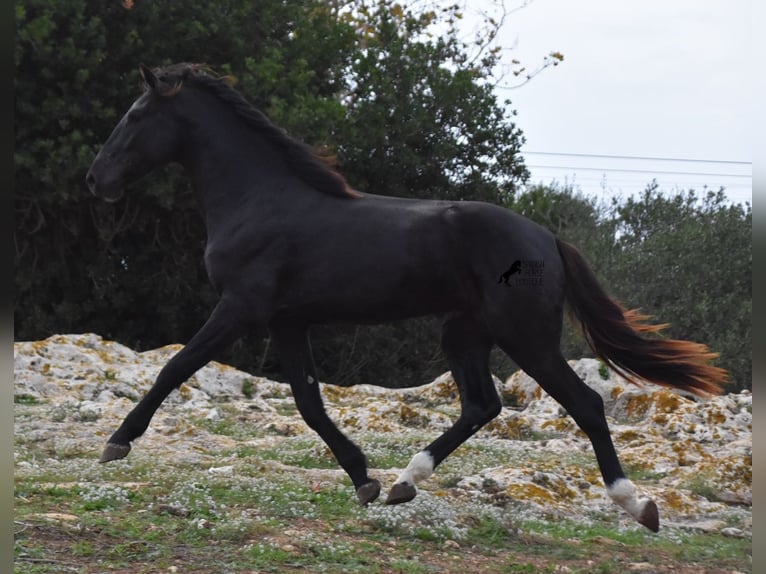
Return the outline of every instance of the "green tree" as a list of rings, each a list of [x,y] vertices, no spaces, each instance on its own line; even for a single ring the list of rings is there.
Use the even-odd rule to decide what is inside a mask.
[[[616,236],[613,256],[605,273],[615,293],[629,306],[638,306],[661,321],[670,323],[667,334],[674,337],[702,342],[721,355],[717,363],[730,371],[730,389],[751,388],[752,239],[752,211],[749,205],[731,204],[722,190],[698,194],[693,191],[671,195],[661,193],[653,183],[637,198],[631,198],[615,209]]]
[[[34,0],[16,3],[16,191],[14,196],[16,263],[15,325],[17,338],[37,338],[61,331],[93,331],[141,349],[188,339],[203,322],[215,300],[203,267],[204,227],[187,182],[178,169],[163,170],[137,185],[124,202],[108,206],[89,196],[83,182],[86,170],[109,131],[139,92],[138,63],[161,65],[177,61],[206,62],[243,80],[253,102],[264,108],[302,109],[306,118],[324,101],[330,102],[317,117],[327,118],[333,106],[340,109],[331,84],[346,65],[347,53],[353,45],[353,29],[337,21],[337,13],[323,2],[179,2],[168,1],[129,3],[76,0]],[[307,49],[305,37],[294,34],[297,29],[323,33],[329,50]],[[325,138],[322,122],[316,121],[305,130],[312,137]],[[256,85],[269,89],[277,85],[285,87],[284,92],[255,90]],[[327,80],[308,82],[306,69]],[[274,47],[282,47],[277,58]]]
[[[372,193],[408,197],[507,202],[528,176],[519,151],[524,139],[514,124],[508,102],[498,103],[490,82],[497,55],[488,48],[483,58],[469,58],[469,47],[460,40],[457,25],[460,14],[455,5],[439,13],[429,10],[418,12],[388,0],[380,0],[344,13],[343,19],[356,30],[357,48],[348,70],[349,82],[341,97],[347,116],[338,131],[338,154],[342,169],[356,188]],[[324,327],[315,329],[314,345],[321,372],[343,385],[377,381],[392,386],[411,386],[427,382],[448,368],[440,353],[440,321],[428,318],[375,326],[353,327]],[[489,36],[480,42],[491,43]]]
[[[342,161],[355,185],[375,193],[408,197],[452,199],[477,199],[500,203],[508,199],[518,185],[526,180],[528,173],[519,152],[524,138],[511,120],[510,102],[498,103],[490,80],[497,61],[496,52],[490,51],[482,58],[469,58],[469,47],[459,39],[457,7],[451,7],[441,14],[433,11],[415,12],[387,0],[381,0],[368,9],[364,7],[352,21],[361,32],[359,49],[350,69],[351,81],[344,99],[347,110],[347,126],[340,148]]]
[[[363,191],[425,197],[494,199],[508,197],[527,174],[517,153],[522,137],[487,85],[491,60],[472,62],[461,56],[454,25],[455,8],[439,14],[423,13],[383,0],[364,9],[359,2],[282,0],[202,2],[198,0],[141,2],[86,0],[30,0],[16,3],[15,100],[16,165],[15,222],[15,327],[17,339],[37,339],[56,332],[92,331],[139,349],[188,340],[207,317],[215,299],[203,267],[204,228],[188,183],[178,169],[165,169],[140,182],[119,204],[104,204],[89,196],[83,182],[88,167],[101,143],[140,90],[138,64],[159,65],[182,61],[203,62],[232,77],[249,100],[294,135],[310,143],[336,149],[344,172]],[[398,325],[375,330],[317,329],[320,371],[350,383],[369,381],[367,373],[383,384],[422,382],[439,369],[411,374],[415,364],[428,364],[438,343],[438,328]],[[264,353],[262,332],[236,346],[224,359],[251,370],[277,367]],[[395,78],[393,82],[375,71],[376,63]]]
[[[700,194],[693,191],[670,193],[662,192],[656,184],[650,184],[640,196],[605,204],[586,197],[567,187],[534,185],[515,197],[513,208],[576,245],[587,258],[607,291],[627,308],[639,308],[660,323],[670,323],[663,335],[705,343],[720,356],[716,363],[730,372],[729,390],[751,388],[751,367],[752,256],[751,239],[752,213],[750,205],[730,204],[722,190]],[[582,338],[569,324],[565,329],[561,345],[567,358],[593,356]]]

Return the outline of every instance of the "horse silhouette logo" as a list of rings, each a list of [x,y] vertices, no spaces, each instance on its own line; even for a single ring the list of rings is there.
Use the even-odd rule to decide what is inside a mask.
[[[511,286],[509,280],[512,275],[521,273],[521,260],[515,260],[511,265],[508,270],[501,274],[498,280],[498,284],[504,282],[507,286]]]

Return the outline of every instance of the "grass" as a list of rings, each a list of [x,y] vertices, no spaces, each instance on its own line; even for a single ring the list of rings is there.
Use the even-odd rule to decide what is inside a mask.
[[[749,541],[709,534],[673,534],[658,537],[637,528],[624,530],[611,523],[584,525],[569,521],[515,521],[512,513],[499,510],[484,514],[456,512],[453,501],[424,492],[410,504],[390,508],[377,503],[366,509],[357,507],[352,486],[342,483],[307,484],[288,474],[265,477],[243,476],[211,479],[197,470],[166,474],[161,482],[138,488],[114,486],[111,482],[50,486],[33,477],[16,479],[16,572],[58,573],[63,562],[79,564],[81,573],[127,568],[134,572],[160,571],[182,562],[189,572],[216,571],[224,562],[230,572],[280,572],[299,571],[328,572],[448,572],[449,560],[444,550],[448,541],[470,550],[471,562],[464,566],[470,573],[483,564],[491,572],[553,572],[552,564],[570,564],[572,572],[617,572],[622,560],[645,561],[659,566],[686,562],[744,569]],[[43,517],[53,511],[77,517],[74,524]],[[116,471],[104,470],[103,479],[115,478]]]
[[[636,550],[636,557],[651,563],[656,555],[672,556],[674,560],[685,561],[695,560],[703,563],[710,560],[730,561],[747,557],[751,546],[751,540],[709,533],[692,533],[680,531],[671,531],[668,535],[656,536],[644,530],[632,529],[624,530],[608,524],[598,524],[584,525],[579,522],[565,521],[555,522],[530,522],[519,527],[524,531],[541,535],[551,539],[577,540],[581,543],[579,552],[582,556],[589,555],[597,546],[606,551],[613,548],[631,548]]]
[[[751,540],[665,528],[657,536],[632,523],[626,528],[623,514],[590,515],[583,521],[531,518],[523,501],[493,496],[497,488],[488,477],[482,494],[467,496],[459,486],[462,478],[496,465],[525,465],[543,470],[558,463],[556,455],[543,449],[520,452],[510,441],[472,441],[459,448],[422,487],[418,496],[408,504],[389,507],[378,501],[365,508],[358,507],[353,487],[319,439],[308,435],[285,436],[240,419],[240,412],[220,404],[221,419],[193,421],[198,429],[234,440],[231,447],[217,451],[179,447],[183,456],[173,457],[155,449],[136,448],[126,460],[106,465],[96,465],[94,448],[16,436],[15,456],[15,572],[36,574],[122,572],[231,572],[315,572],[431,574],[435,572],[551,573],[564,566],[572,573],[625,572],[629,563],[647,562],[653,572],[748,571]],[[373,434],[361,437],[374,469],[401,469],[431,437],[415,431],[392,438]],[[591,454],[573,453],[582,468],[596,468]],[[21,403],[19,408],[41,408],[33,402]],[[689,486],[703,495],[704,483]],[[648,475],[633,478],[657,479]]]
[[[14,403],[20,405],[36,405],[41,403],[38,398],[32,395],[26,394],[14,394]]]
[[[625,463],[623,465],[627,477],[634,481],[645,482],[656,482],[665,477],[667,473],[663,472],[657,472],[635,464]]]
[[[716,490],[710,484],[704,476],[698,475],[688,480],[685,486],[690,491],[710,501],[715,502],[719,500]]]
[[[243,394],[246,398],[251,399],[255,396],[255,392],[256,388],[253,379],[247,378],[243,380],[241,390]]]
[[[324,444],[313,440],[307,440],[302,437],[290,437],[293,443],[287,451],[283,446],[275,448],[267,448],[259,450],[256,456],[266,460],[278,461],[289,465],[304,469],[334,469],[338,468],[337,462],[332,454]]]

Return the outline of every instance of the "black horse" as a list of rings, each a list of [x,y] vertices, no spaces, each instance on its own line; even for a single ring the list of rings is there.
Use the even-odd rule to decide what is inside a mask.
[[[369,477],[365,455],[332,423],[323,406],[308,337],[309,325],[333,322],[374,323],[432,314],[445,316],[441,345],[460,392],[462,413],[453,426],[415,456],[390,490],[386,503],[404,503],[416,496],[416,483],[428,477],[443,459],[501,411],[501,404],[488,367],[490,349],[496,344],[565,408],[591,440],[609,495],[640,523],[657,532],[659,525],[656,503],[640,495],[622,470],[610,436],[600,395],[585,385],[559,352],[564,302],[570,305],[596,355],[631,380],[641,379],[702,395],[718,393],[726,372],[707,363],[713,356],[704,345],[646,336],[662,327],[645,323],[645,317],[623,309],[607,295],[578,251],[535,223],[499,206],[476,202],[424,201],[364,194],[350,189],[341,175],[301,143],[288,137],[221,79],[208,74],[198,65],[180,64],[153,71],[141,66],[145,90],[111,132],[86,177],[91,192],[109,201],[119,200],[127,184],[170,162],[180,163],[189,175],[205,217],[207,234],[204,264],[221,298],[204,326],[162,369],[155,383],[110,438],[100,461],[105,462],[125,457],[165,398],[220,351],[254,327],[268,327],[302,418],[321,436],[352,480],[362,505],[377,499],[381,484]],[[496,281],[509,259],[544,261],[544,283],[509,290]]]

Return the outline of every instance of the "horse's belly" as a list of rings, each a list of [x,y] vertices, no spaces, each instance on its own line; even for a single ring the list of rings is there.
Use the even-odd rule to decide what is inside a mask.
[[[310,323],[344,323],[373,324],[453,311],[467,305],[470,297],[461,291],[458,285],[438,278],[425,278],[415,281],[410,278],[402,278],[398,281],[386,276],[372,277],[368,276],[356,281],[349,279],[335,282],[325,287],[320,287],[284,302],[279,309],[280,316],[303,320]]]

